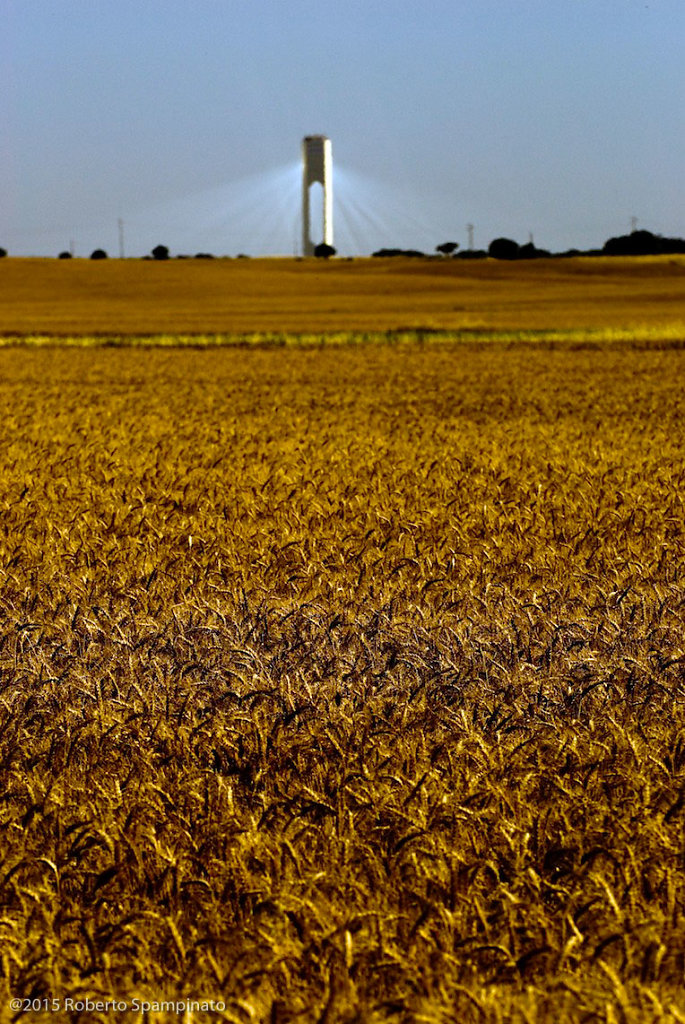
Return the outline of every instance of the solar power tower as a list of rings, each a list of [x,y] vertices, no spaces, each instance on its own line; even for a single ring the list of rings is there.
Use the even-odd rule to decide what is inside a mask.
[[[304,137],[302,145],[303,178],[302,201],[302,227],[303,231],[302,250],[304,256],[313,256],[315,247],[322,242],[333,247],[333,206],[332,183],[332,148],[330,139],[323,135],[313,135]],[[310,204],[310,189],[313,183],[320,183],[323,188],[323,239],[312,240],[311,235]]]

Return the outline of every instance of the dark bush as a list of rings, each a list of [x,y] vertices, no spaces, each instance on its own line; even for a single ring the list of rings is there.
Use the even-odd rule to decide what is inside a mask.
[[[458,243],[454,242],[446,242],[436,246],[436,251],[445,255],[450,255],[454,253],[459,247]]]
[[[646,255],[660,252],[659,239],[650,232],[645,230],[636,230],[627,235],[610,238],[604,244],[603,251],[609,255]]]
[[[169,260],[169,248],[161,244],[154,247],[151,252],[152,255],[155,260]]]
[[[529,242],[519,247],[518,258],[523,259],[531,259],[547,257],[551,255],[548,250],[538,249],[533,242]]]
[[[0,248],[0,258],[3,258],[7,256],[7,250],[3,248]]]
[[[93,260],[99,260],[108,258],[106,251],[99,248],[94,250],[91,254],[90,259]]]
[[[336,249],[332,246],[324,242],[322,242],[315,246],[314,251],[314,257],[327,259],[336,254]]]
[[[513,240],[502,237],[493,240],[490,244],[488,250],[488,254],[493,258],[505,260],[513,260],[519,258],[519,244]]]
[[[63,251],[58,254],[58,259],[71,259],[72,257],[72,253],[68,251]]]
[[[372,257],[393,257],[397,256],[408,257],[425,257],[425,253],[418,250],[393,248],[383,248],[372,253]]]
[[[663,238],[661,241],[663,254],[685,254],[685,239],[679,238]]]

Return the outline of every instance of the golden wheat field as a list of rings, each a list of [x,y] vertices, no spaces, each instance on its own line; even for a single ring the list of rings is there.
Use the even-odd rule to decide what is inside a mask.
[[[39,336],[224,335],[257,332],[283,335],[313,332],[455,331],[482,334],[505,331],[590,331],[625,328],[642,332],[685,331],[685,257],[543,259],[534,261],[371,259],[301,260],[287,259],[171,260],[167,261],[0,259],[0,336]]]
[[[229,312],[201,314],[201,289],[177,293],[155,276],[190,264],[142,264],[140,288],[117,266],[74,261],[62,300],[45,281],[65,264],[6,260],[0,267],[2,478],[0,532],[0,1021],[276,1024],[675,1024],[685,1021],[685,343],[681,262],[635,261],[626,277],[612,261],[597,269],[592,301],[576,267],[529,269],[488,265],[464,272],[488,322],[483,342],[460,332],[473,312],[432,334],[423,298],[446,287],[423,270],[368,268],[367,274],[418,278],[412,314],[377,295],[378,281],[351,285],[346,310],[366,325],[362,333],[317,332],[332,298],[314,294],[311,276],[336,268],[291,264],[303,281],[280,328],[285,300],[246,295],[244,321]],[[256,284],[255,261],[230,261],[231,271]],[[562,272],[548,305],[534,305]]]
[[[3,424],[0,631],[0,947],[3,1020],[307,1022],[675,1022],[685,1020],[685,583],[683,351],[679,348],[445,344],[255,349],[8,349],[0,352],[0,406]]]

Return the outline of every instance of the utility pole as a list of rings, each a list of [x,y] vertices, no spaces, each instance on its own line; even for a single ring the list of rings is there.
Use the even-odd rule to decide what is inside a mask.
[[[630,218],[631,226],[631,233],[635,232],[637,229],[638,219],[635,215]]]
[[[118,223],[119,251],[119,258],[124,259],[124,223],[122,218],[118,218]]]
[[[468,248],[471,252],[474,248],[474,225],[470,223],[465,227],[467,227],[468,237]]]

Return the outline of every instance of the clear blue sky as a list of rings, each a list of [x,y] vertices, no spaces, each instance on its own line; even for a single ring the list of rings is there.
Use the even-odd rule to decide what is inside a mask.
[[[79,256],[99,246],[118,254],[118,218],[123,220],[126,255],[142,255],[161,242],[175,252],[294,252],[299,238],[298,162],[301,136],[321,132],[333,139],[336,243],[341,251],[367,252],[384,244],[431,248],[448,239],[467,245],[466,223],[474,223],[477,247],[501,234],[554,249],[595,246],[630,229],[630,218],[660,234],[685,236],[685,0],[91,0],[0,0],[0,245],[17,255],[55,255],[73,242]]]

